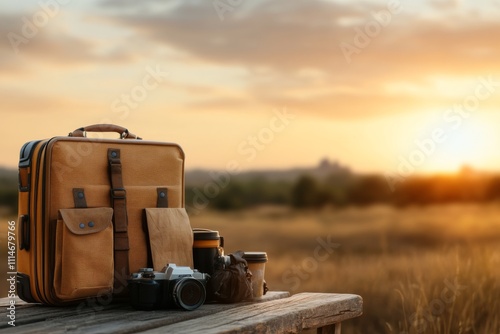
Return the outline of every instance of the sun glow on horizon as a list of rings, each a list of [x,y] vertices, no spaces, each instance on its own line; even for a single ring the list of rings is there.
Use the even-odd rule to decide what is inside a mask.
[[[463,166],[469,166],[482,170],[487,169],[491,169],[492,161],[496,152],[495,151],[500,144],[494,130],[492,121],[478,115],[470,115],[468,119],[463,119],[462,123],[454,128],[446,132],[441,143],[435,143],[435,150],[429,156],[428,162],[422,168],[423,172],[455,173],[460,170]]]

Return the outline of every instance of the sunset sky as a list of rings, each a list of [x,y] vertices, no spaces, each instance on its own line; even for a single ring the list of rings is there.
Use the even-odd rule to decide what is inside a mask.
[[[360,172],[397,172],[403,164],[410,164],[416,173],[455,171],[464,163],[482,170],[500,170],[500,43],[500,0],[482,1],[413,1],[223,0],[208,1],[110,0],[93,1],[42,0],[0,3],[0,96],[1,106],[0,166],[17,166],[19,149],[25,141],[63,135],[81,126],[98,123],[112,123],[122,125],[145,139],[178,142],[185,151],[187,168],[225,168],[228,162],[236,160],[242,169],[295,167],[315,165],[324,157],[336,160]]]

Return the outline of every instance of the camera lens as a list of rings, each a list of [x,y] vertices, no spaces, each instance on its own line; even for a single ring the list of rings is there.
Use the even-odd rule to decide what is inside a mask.
[[[173,289],[173,294],[174,300],[177,306],[183,309],[188,310],[193,310],[201,306],[205,302],[206,294],[205,288],[201,282],[193,278],[185,278],[179,280],[175,285]]]

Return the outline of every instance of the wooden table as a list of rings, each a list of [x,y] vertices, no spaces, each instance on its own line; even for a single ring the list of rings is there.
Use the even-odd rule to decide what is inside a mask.
[[[193,311],[167,310],[137,311],[127,304],[112,304],[105,306],[97,306],[51,307],[25,303],[16,298],[15,327],[8,325],[9,302],[7,298],[0,299],[0,331],[7,333],[64,333],[68,332],[85,333],[252,333],[296,333],[306,329],[317,329],[318,333],[329,333],[340,334],[340,322],[362,315],[362,298],[358,295],[319,293],[300,293],[290,297],[288,292],[268,292],[260,301],[233,304],[206,304]]]

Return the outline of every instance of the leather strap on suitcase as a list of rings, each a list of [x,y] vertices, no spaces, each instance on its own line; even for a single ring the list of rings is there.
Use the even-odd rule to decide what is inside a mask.
[[[127,210],[126,205],[126,191],[123,185],[122,174],[122,167],[120,157],[120,150],[111,148],[108,151],[109,171],[111,187],[111,200],[114,212],[113,220],[114,232],[114,247],[115,273],[119,273],[123,277],[129,274],[129,259],[128,255],[129,251],[129,242],[127,226],[128,226]],[[114,289],[121,292],[120,285],[122,284],[119,280],[115,280]]]

